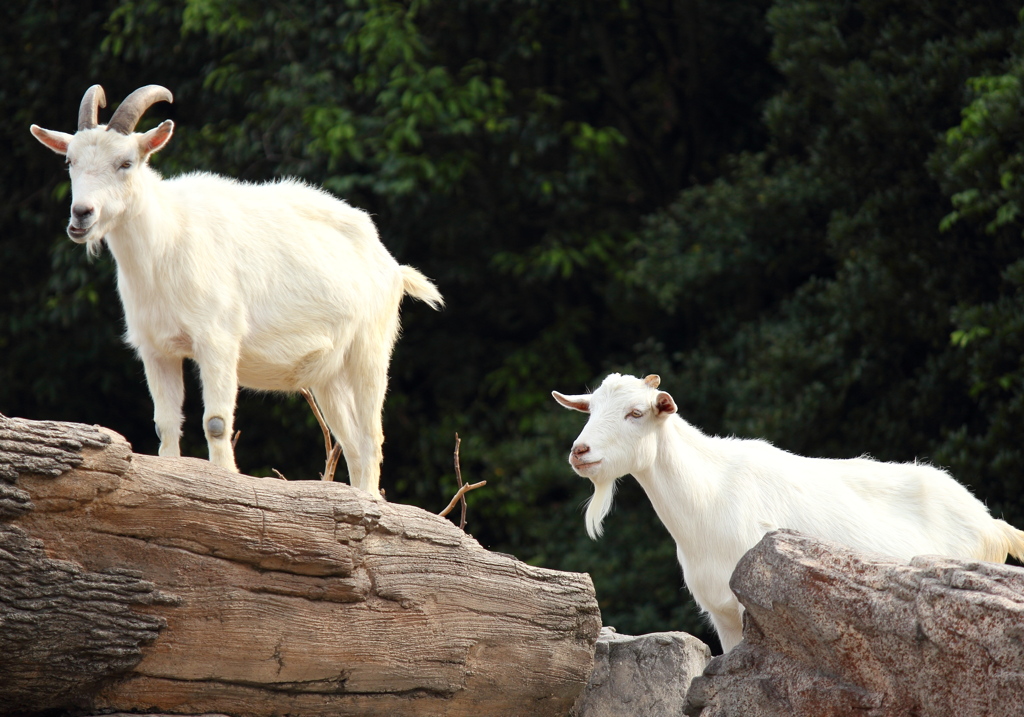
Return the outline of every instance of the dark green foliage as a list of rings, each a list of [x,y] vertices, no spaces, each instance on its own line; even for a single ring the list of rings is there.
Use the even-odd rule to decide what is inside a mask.
[[[454,491],[453,434],[460,432],[463,476],[489,485],[469,495],[469,530],[486,545],[535,563],[593,574],[606,623],[631,632],[681,628],[707,635],[681,588],[673,544],[637,485],[626,478],[600,543],[585,538],[581,510],[590,486],[570,472],[564,456],[585,419],[556,407],[548,393],[593,388],[609,370],[660,373],[687,418],[705,430],[766,438],[805,454],[931,460],[950,467],[999,513],[1024,524],[1017,440],[1024,406],[1021,220],[1024,55],[1013,3],[751,0],[591,0],[580,4],[501,0],[243,3],[232,0],[133,1],[82,3],[20,3],[3,10],[0,171],[0,296],[0,412],[103,424],[122,432],[144,453],[156,450],[141,365],[118,340],[123,326],[109,254],[91,262],[64,237],[69,188],[59,160],[29,137],[28,123],[71,131],[83,89],[101,81],[113,106],[133,88],[153,81],[173,89],[176,104],[156,106],[144,123],[173,117],[176,137],[152,163],[165,174],[205,169],[255,181],[291,174],[305,178],[374,213],[388,249],[437,281],[449,304],[441,315],[407,302],[385,415],[384,487],[390,498],[439,511]],[[314,478],[323,465],[321,435],[302,398],[241,394],[239,464],[247,472]],[[185,453],[203,456],[198,386],[189,376]]]
[[[971,409],[948,433],[938,455],[960,474],[971,477],[987,498],[991,508],[1019,526],[1024,520],[1021,472],[1024,455],[1017,437],[1024,423],[1024,248],[1020,210],[1024,197],[1024,113],[1024,29],[1016,25],[1007,61],[968,82],[969,102],[962,111],[960,124],[950,129],[933,155],[930,167],[946,193],[951,195],[953,210],[942,220],[941,231],[962,240],[987,280],[977,282],[973,292],[963,295],[953,309],[950,348],[960,366]]]
[[[652,287],[662,306],[677,313],[691,329],[671,349],[685,383],[700,386],[699,410],[711,429],[743,435],[764,435],[797,452],[834,456],[868,453],[887,460],[935,459],[945,437],[975,410],[965,380],[963,358],[950,343],[955,307],[990,293],[1001,264],[977,249],[977,233],[939,230],[950,205],[931,169],[946,129],[957,120],[971,76],[999,68],[1012,39],[1015,17],[1011,4],[916,4],[914,11],[889,2],[829,3],[777,2],[768,15],[775,37],[772,57],[785,78],[785,89],[770,100],[765,116],[772,137],[762,154],[741,157],[724,180],[683,192],[675,203],[649,220],[633,279]],[[960,477],[980,489],[974,475]]]

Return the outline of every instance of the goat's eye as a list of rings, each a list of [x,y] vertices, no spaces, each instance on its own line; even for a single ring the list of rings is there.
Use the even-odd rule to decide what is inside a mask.
[[[132,167],[132,160],[126,160],[121,163],[119,168],[123,170],[126,170]]]
[[[627,416],[627,418],[633,418],[637,419],[643,417],[643,412],[638,409],[633,409]]]

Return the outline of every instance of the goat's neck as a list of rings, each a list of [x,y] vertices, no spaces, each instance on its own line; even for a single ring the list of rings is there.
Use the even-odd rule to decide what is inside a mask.
[[[174,239],[169,229],[177,225],[172,201],[165,191],[159,176],[153,171],[152,174],[138,177],[139,183],[122,218],[106,237],[107,245],[115,259],[121,279],[129,279],[141,282],[149,282],[154,279],[153,274],[159,267],[161,257],[166,254]]]
[[[667,419],[659,437],[657,454],[651,468],[633,474],[647,494],[660,519],[672,535],[680,549],[685,551],[701,527],[713,522],[712,513],[720,491],[721,463],[715,459],[714,440],[674,414]]]

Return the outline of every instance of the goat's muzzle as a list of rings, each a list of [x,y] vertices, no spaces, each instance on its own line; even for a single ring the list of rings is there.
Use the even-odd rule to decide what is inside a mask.
[[[77,227],[72,223],[69,223],[67,229],[67,233],[70,238],[77,243],[82,243],[87,240],[88,236],[92,232],[92,227],[83,228]]]
[[[96,214],[92,207],[77,205],[72,206],[72,215],[67,228],[68,236],[75,242],[80,243],[85,242],[95,225],[96,219]]]
[[[598,465],[601,459],[593,460],[590,454],[590,447],[586,444],[576,444],[573,447],[569,457],[569,461],[574,470],[582,474],[589,468]]]

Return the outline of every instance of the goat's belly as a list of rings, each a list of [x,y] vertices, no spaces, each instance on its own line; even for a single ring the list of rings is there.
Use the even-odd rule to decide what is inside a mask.
[[[149,352],[166,357],[171,357],[181,359],[194,357],[194,347],[191,337],[185,332],[181,330],[150,328],[143,332],[129,330],[125,338],[126,342],[135,349],[140,350],[144,347]]]
[[[272,357],[243,351],[240,357],[238,368],[238,383],[242,386],[258,390],[281,391],[296,391],[302,388],[307,388],[316,383],[324,368],[325,359],[329,352],[321,349],[307,352],[291,361],[276,360]]]

